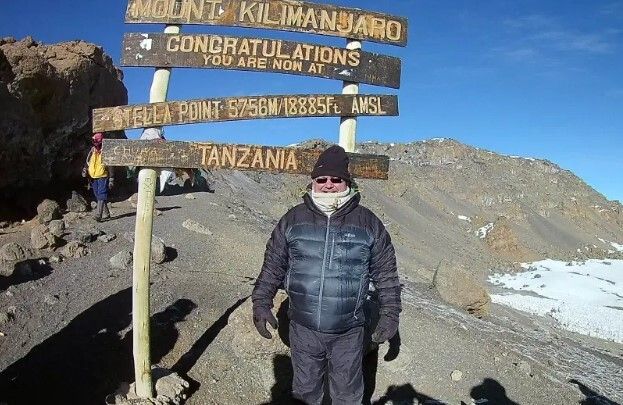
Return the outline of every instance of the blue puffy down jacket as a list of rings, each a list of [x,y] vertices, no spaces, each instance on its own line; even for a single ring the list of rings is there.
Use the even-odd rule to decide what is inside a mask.
[[[339,333],[364,324],[365,320],[363,305],[370,280],[378,291],[381,313],[393,313],[397,316],[401,309],[400,290],[394,249],[389,235],[379,218],[366,208],[359,205],[360,195],[356,195],[342,207],[328,217],[316,207],[307,192],[303,202],[290,210],[282,217],[272,233],[267,245],[263,265],[252,295],[253,305],[272,308],[272,301],[279,287],[284,287],[289,297],[290,305],[288,314],[291,320],[312,330],[327,333]]]

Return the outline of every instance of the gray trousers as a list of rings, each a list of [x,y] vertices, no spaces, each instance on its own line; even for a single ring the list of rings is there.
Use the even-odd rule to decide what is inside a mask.
[[[325,376],[328,376],[329,390],[333,405],[361,405],[364,391],[362,367],[364,326],[354,328],[339,334],[330,334],[313,331],[294,322],[290,322],[289,333],[293,371],[293,380],[292,389],[293,397],[310,405],[320,405],[323,401]]]

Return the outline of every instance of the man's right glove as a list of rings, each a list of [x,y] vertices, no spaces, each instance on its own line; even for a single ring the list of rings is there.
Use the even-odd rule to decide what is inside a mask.
[[[277,320],[272,313],[271,309],[267,307],[257,307],[253,306],[253,321],[257,330],[261,336],[267,339],[271,339],[272,337],[266,326],[267,321],[273,328],[277,330],[278,324]]]
[[[393,337],[396,333],[398,329],[399,324],[398,315],[388,314],[381,314],[376,328],[371,337],[372,341],[378,343],[382,343],[388,340]]]

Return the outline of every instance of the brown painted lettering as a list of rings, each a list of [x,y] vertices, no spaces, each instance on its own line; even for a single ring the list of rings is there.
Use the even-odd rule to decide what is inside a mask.
[[[221,163],[219,159],[218,148],[217,146],[213,146],[210,152],[210,155],[208,159],[207,165],[209,166],[213,164],[217,167],[221,166]]]
[[[255,151],[252,162],[250,167],[255,168],[264,168],[263,156],[262,155],[262,149],[258,147]]]
[[[242,152],[242,155],[239,159],[236,164],[236,167],[240,167],[247,168],[249,167],[249,163],[245,161],[249,158],[250,148],[244,147],[237,150]]]
[[[296,157],[294,151],[290,151],[288,155],[287,162],[285,166],[285,170],[297,170],[298,165],[297,164]]]

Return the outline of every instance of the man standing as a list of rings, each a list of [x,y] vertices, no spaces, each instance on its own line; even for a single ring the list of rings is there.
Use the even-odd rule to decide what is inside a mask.
[[[83,177],[89,176],[92,180],[90,184],[97,202],[97,211],[94,219],[99,222],[110,219],[110,212],[107,205],[108,197],[108,190],[113,187],[114,182],[114,178],[106,165],[102,164],[102,157],[101,150],[104,137],[102,133],[95,133],[92,138],[92,147],[89,152],[86,159],[85,165],[82,172]]]
[[[294,375],[292,389],[294,398],[309,404],[322,404],[325,374],[328,374],[329,390],[333,404],[361,404],[364,390],[362,368],[364,330],[365,318],[363,304],[371,281],[378,292],[380,305],[380,318],[371,340],[380,343],[386,341],[397,332],[401,308],[400,289],[394,249],[389,235],[382,223],[371,211],[359,204],[360,196],[357,190],[351,186],[351,177],[348,170],[349,159],[343,148],[334,144],[320,155],[311,174],[312,180],[311,190],[303,196],[304,202],[291,209],[280,219],[267,244],[263,265],[252,294],[254,323],[259,333],[266,338],[272,337],[266,326],[266,321],[275,329],[278,323],[272,313],[273,299],[279,287],[284,286],[289,297],[290,341]]]

